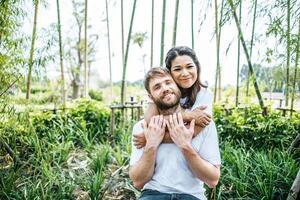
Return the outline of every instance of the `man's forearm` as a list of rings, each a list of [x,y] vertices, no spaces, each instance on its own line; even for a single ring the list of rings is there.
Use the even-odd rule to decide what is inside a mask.
[[[181,150],[190,168],[195,176],[200,179],[204,182],[210,187],[215,187],[217,184],[219,180],[220,175],[220,171],[219,166],[215,166],[207,161],[201,158],[191,145],[185,145],[187,146],[181,148]]]
[[[148,147],[146,146],[144,150],[143,154],[140,160],[134,165],[130,167],[129,171],[129,175],[135,187],[139,189],[142,189],[145,184],[150,180],[153,175],[156,156],[157,148],[153,147]]]

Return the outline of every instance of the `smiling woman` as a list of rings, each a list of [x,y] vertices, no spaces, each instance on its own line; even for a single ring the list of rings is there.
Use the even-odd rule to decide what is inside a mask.
[[[175,58],[172,62],[171,72],[172,76],[178,85],[182,88],[187,89],[191,87],[196,82],[197,76],[197,70],[196,66],[191,57],[190,57],[186,55],[182,55],[184,56],[179,56]]]
[[[191,108],[194,104],[196,100],[198,92],[202,89],[208,88],[200,81],[200,64],[198,59],[193,49],[185,46],[177,46],[179,47],[174,47],[169,50],[166,57],[165,62],[166,66],[170,71],[173,78],[179,87],[182,93],[182,97],[186,97],[186,100],[182,106],[186,108]]]
[[[189,122],[193,119],[196,119],[196,125],[201,126],[203,129],[210,122],[210,118],[212,114],[212,94],[206,89],[207,87],[200,80],[200,64],[198,59],[193,49],[186,46],[178,46],[170,49],[166,55],[165,64],[175,82],[180,89],[182,97],[180,102],[182,107],[186,109],[193,109],[196,111],[192,114],[188,113],[183,113],[184,120]],[[154,104],[150,104],[144,116],[147,122],[152,116],[157,114],[157,109]],[[203,112],[204,108],[202,109],[195,109],[200,107],[205,106],[207,112]],[[195,112],[199,112],[196,115]]]

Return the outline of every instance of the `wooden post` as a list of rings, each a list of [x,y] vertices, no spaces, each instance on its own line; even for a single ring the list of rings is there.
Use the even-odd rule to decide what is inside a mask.
[[[110,126],[110,135],[113,136],[114,134],[115,119],[114,112],[114,107],[111,107],[111,111]]]
[[[132,95],[130,98],[130,105],[133,106],[134,104],[134,98]],[[133,111],[133,107],[131,107],[131,120],[133,120],[134,112]]]
[[[138,106],[137,115],[137,121],[141,120],[140,119],[142,107],[141,105],[139,108]]]

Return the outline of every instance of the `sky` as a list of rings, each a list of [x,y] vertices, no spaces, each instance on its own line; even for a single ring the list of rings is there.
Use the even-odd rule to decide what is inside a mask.
[[[214,5],[207,6],[207,4],[200,0],[194,0],[194,29],[195,45],[194,49],[199,59],[201,66],[201,80],[207,82],[210,86],[214,86],[214,81],[216,65],[216,44],[214,34]],[[139,32],[147,32],[147,38],[141,49],[137,44],[130,43],[129,55],[127,67],[127,80],[132,81],[143,79],[144,74],[150,67],[151,12],[151,0],[137,0],[136,11],[133,25],[132,34]],[[95,83],[99,78],[105,81],[109,81],[109,64],[107,47],[107,34],[105,10],[105,1],[88,0],[88,24],[92,27],[87,34],[92,34],[96,33],[100,35],[97,46],[96,61],[92,63],[91,69],[92,75],[91,87],[96,85]],[[237,56],[237,33],[234,21],[222,27],[221,45],[222,85],[236,85]],[[121,47],[121,31],[120,0],[108,0],[112,62],[112,77],[113,81],[120,81],[122,76]],[[191,27],[190,18],[191,14],[190,7],[190,1],[184,0],[180,0],[177,30],[177,38],[176,45],[182,45],[191,46]],[[162,7],[162,1],[155,1],[154,13],[154,55],[153,66],[159,66],[160,62],[161,29]],[[72,13],[72,5],[71,0],[60,1],[61,13],[62,34],[63,40],[68,35],[76,34],[74,27],[75,22]],[[38,18],[38,30],[42,28],[49,28],[49,24],[57,22],[56,1],[49,1],[47,7],[40,7]],[[166,8],[165,43],[164,56],[172,45],[172,40],[175,6],[175,0],[168,0]],[[133,1],[131,0],[124,0],[124,38],[126,43]],[[264,58],[264,52],[267,45],[261,43],[254,46],[253,57],[253,62],[261,62]],[[31,33],[33,17],[33,10],[32,5],[27,5],[29,12],[27,20],[24,25],[24,29],[27,33]],[[245,38],[250,40],[251,19],[243,15]],[[60,72],[59,65],[55,68],[47,68],[49,76],[58,77]],[[258,21],[257,30],[261,30],[267,24]],[[241,62],[241,66],[247,62],[242,51]],[[205,16],[204,23],[199,27]],[[245,15],[248,15],[248,11],[244,11]],[[246,3],[244,7],[248,9]]]

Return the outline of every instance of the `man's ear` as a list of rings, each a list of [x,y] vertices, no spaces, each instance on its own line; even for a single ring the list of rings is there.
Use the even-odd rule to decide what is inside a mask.
[[[153,102],[153,96],[150,94],[148,94],[148,96]]]

